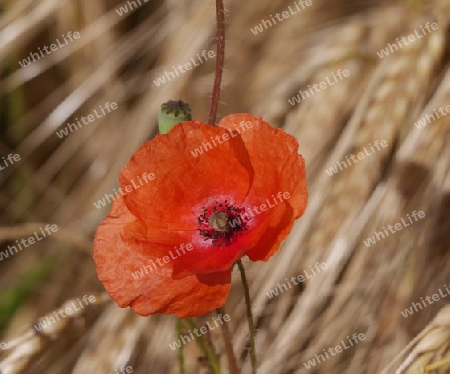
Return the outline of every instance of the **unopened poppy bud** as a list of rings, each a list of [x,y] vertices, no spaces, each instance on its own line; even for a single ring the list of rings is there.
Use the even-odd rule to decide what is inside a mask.
[[[180,100],[176,101],[169,100],[169,101],[161,105],[161,109],[159,114],[158,119],[159,130],[160,134],[166,134],[176,125],[181,122],[188,121],[192,120],[190,108],[188,104]]]

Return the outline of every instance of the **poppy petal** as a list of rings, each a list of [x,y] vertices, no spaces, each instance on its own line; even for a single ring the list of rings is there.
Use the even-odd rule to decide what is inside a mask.
[[[246,222],[246,227],[244,231],[237,232],[236,236],[230,242],[223,245],[213,245],[210,241],[206,241],[198,232],[191,237],[191,241],[193,248],[191,251],[181,256],[174,261],[174,271],[173,276],[177,278],[186,276],[192,274],[198,274],[211,273],[215,271],[221,271],[230,270],[233,264],[255,246],[261,239],[272,224],[274,211],[268,211],[252,216],[244,215],[239,219]],[[240,206],[248,211],[251,207],[244,204]],[[279,210],[284,211],[280,204]]]
[[[238,156],[246,152],[241,139],[237,137],[218,143],[220,138],[229,134],[228,130],[206,125],[200,121],[181,122],[167,134],[156,136],[154,140],[147,142],[138,149],[120,173],[121,189],[126,191],[126,186],[138,185],[137,179],[145,173],[153,173],[155,178],[124,195],[124,200],[130,212],[146,224],[151,240],[166,242],[170,231],[191,231],[197,229],[197,218],[192,208],[206,197],[225,193],[231,195],[235,201],[242,202],[247,194],[251,184],[252,172],[250,164]]]
[[[239,124],[239,131],[249,155],[250,161],[254,170],[254,176],[252,185],[245,202],[257,196],[267,196],[269,202],[279,202],[283,200],[290,205],[284,212],[273,212],[273,220],[268,231],[264,235],[256,246],[247,254],[251,260],[255,261],[259,260],[266,261],[277,251],[280,245],[292,228],[294,220],[302,215],[307,204],[306,172],[304,159],[298,152],[298,143],[295,138],[281,130],[274,128],[260,118],[243,113],[230,115],[222,119],[218,126],[236,131],[236,124]],[[275,144],[271,148],[270,144]]]
[[[97,265],[97,274],[107,291],[120,307],[130,307],[137,313],[144,316],[156,313],[175,314],[179,317],[199,316],[216,309],[224,304],[230,290],[231,272],[219,272],[198,276],[191,276],[178,280],[172,279],[172,272],[171,263],[160,266],[154,266],[157,256],[166,251],[166,248],[152,248],[152,257],[148,253],[148,248],[152,244],[136,239],[132,239],[129,232],[125,240],[123,234],[125,227],[136,220],[125,205],[123,199],[119,197],[114,201],[109,214],[97,230],[94,242],[94,259]],[[133,226],[137,234],[139,225]],[[136,271],[141,273],[136,278]],[[145,238],[145,232],[140,236]]]
[[[294,222],[293,210],[289,203],[284,202],[283,207],[285,209],[278,209],[273,217],[272,224],[265,232],[258,243],[246,254],[253,261],[267,261],[271,256],[277,252],[281,244],[290,232]]]

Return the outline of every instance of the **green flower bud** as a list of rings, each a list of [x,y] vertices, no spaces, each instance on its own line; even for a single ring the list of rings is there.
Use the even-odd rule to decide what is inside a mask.
[[[184,121],[188,121],[192,120],[190,108],[188,104],[180,100],[178,101],[173,101],[171,100],[161,105],[161,109],[159,114],[158,119],[159,130],[160,134],[165,134],[169,132],[172,127],[179,123]]]

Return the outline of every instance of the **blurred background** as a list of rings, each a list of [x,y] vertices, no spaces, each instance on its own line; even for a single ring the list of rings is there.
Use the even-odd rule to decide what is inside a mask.
[[[259,116],[296,137],[307,163],[310,204],[279,252],[266,264],[246,262],[257,331],[258,374],[353,373],[406,373],[450,373],[450,299],[442,296],[450,286],[450,146],[450,116],[425,117],[450,104],[449,39],[450,5],[449,0],[407,1],[312,0],[303,9],[298,1],[225,1],[227,16],[225,69],[219,117],[244,111]],[[157,134],[156,118],[161,104],[170,99],[190,102],[194,118],[207,120],[214,74],[215,57],[198,63],[201,53],[217,49],[214,2],[199,0],[138,0],[123,2],[112,0],[0,0],[0,220],[0,346],[0,373],[98,373],[113,374],[124,365],[139,374],[178,374],[177,353],[168,347],[177,337],[175,316],[140,317],[118,306],[108,298],[96,276],[91,243],[97,226],[108,212],[109,203],[97,203],[118,186],[118,172],[142,143]],[[234,271],[232,291],[225,307],[231,316],[230,326],[234,348],[243,373],[250,373],[244,300],[239,275]],[[34,325],[68,301],[93,294],[97,301],[38,333]],[[363,333],[366,340],[309,368],[304,363],[355,333]],[[267,293],[289,278],[303,274],[318,262],[327,264],[327,269],[272,298]],[[424,211],[425,217],[393,234],[367,245],[367,238],[404,219],[414,211]],[[377,140],[386,140],[387,146],[335,173],[325,171],[368,147]],[[291,101],[300,91],[331,78],[340,70],[348,69],[350,75],[298,102]],[[195,343],[186,344],[186,373],[206,373]],[[7,249],[40,232],[46,224],[56,224],[59,230],[16,253]],[[223,373],[228,372],[223,340],[217,329],[211,336],[222,363]],[[176,67],[193,59],[200,65],[172,78]],[[430,304],[421,301],[441,289],[441,297]],[[96,119],[75,127],[75,123],[90,114]],[[403,315],[414,303],[423,303],[407,317]],[[117,108],[107,113],[105,103],[117,103]],[[273,22],[284,11],[290,11],[288,18]],[[407,45],[401,41],[412,34],[417,37]],[[200,318],[200,324],[212,319],[213,314]],[[424,29],[435,21],[438,29]]]

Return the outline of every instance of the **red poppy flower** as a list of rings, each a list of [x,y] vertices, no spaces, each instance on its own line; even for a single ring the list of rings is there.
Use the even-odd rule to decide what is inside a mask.
[[[229,293],[232,265],[246,254],[252,261],[267,261],[277,250],[291,229],[295,219],[301,216],[306,206],[307,196],[304,159],[298,154],[298,142],[284,131],[272,127],[260,118],[245,114],[234,114],[224,118],[216,128],[196,120],[178,124],[167,134],[157,136],[137,150],[120,174],[121,196],[116,198],[107,217],[97,230],[94,243],[94,254],[98,276],[113,299],[122,307],[131,306],[140,316],[158,313],[175,314],[180,317],[202,315],[223,305]]]

